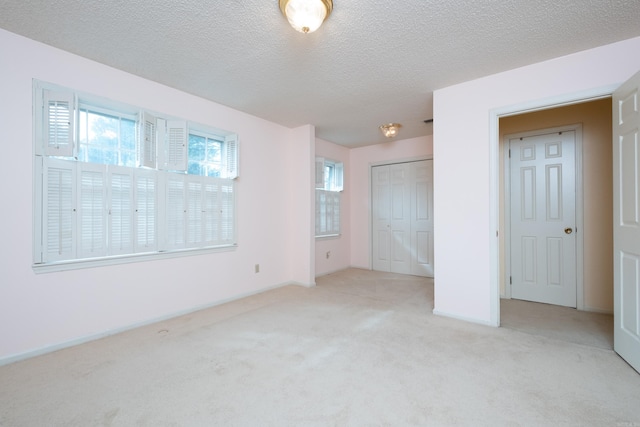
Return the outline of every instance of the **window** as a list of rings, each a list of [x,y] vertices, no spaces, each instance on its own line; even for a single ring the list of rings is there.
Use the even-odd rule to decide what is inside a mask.
[[[136,167],[136,117],[131,115],[126,116],[112,112],[99,111],[86,106],[82,106],[79,110],[78,143],[78,160],[82,162],[117,165],[129,167]]]
[[[316,157],[316,224],[315,231],[316,237],[336,236],[340,234],[340,196],[343,189],[343,163]]]
[[[230,247],[236,245],[235,182],[238,172],[238,141],[236,135],[189,122],[155,114],[44,83],[34,82],[36,104],[34,191],[35,195],[34,220],[34,269],[44,271],[53,264],[54,269],[69,268],[89,262],[122,262],[144,255]]]
[[[190,133],[188,144],[188,173],[198,175],[217,177],[221,176],[222,168],[222,148],[224,141],[206,136],[202,134]]]

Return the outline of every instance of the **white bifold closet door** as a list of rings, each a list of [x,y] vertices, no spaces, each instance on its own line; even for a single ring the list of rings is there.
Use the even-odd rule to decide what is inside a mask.
[[[372,167],[372,265],[374,270],[433,277],[434,272],[433,259],[433,160],[422,160],[418,161],[376,166]]]

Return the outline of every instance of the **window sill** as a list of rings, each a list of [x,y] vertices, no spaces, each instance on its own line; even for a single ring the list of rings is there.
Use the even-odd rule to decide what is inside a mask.
[[[120,255],[97,258],[91,258],[76,260],[60,261],[43,264],[32,264],[33,271],[37,274],[56,272],[106,266],[166,259],[199,255],[213,253],[233,251],[238,247],[236,243],[231,245],[203,248],[178,250],[159,252],[136,254]]]
[[[318,240],[327,239],[331,239],[340,238],[341,236],[341,234],[331,234],[329,235],[321,235],[315,236],[315,239],[320,239]]]

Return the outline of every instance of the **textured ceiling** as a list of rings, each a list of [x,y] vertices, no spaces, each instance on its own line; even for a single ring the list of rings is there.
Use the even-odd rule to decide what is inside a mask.
[[[317,32],[304,35],[293,30],[279,11],[277,0],[113,0],[1,0],[0,5],[0,27],[7,30],[289,127],[314,124],[318,138],[353,147],[385,142],[377,127],[385,122],[402,122],[401,139],[431,134],[433,126],[422,122],[432,117],[432,91],[453,84],[640,35],[640,0],[440,0],[334,0],[334,12]]]

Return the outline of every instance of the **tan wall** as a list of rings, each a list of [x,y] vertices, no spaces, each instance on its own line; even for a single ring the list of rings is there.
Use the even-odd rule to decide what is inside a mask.
[[[584,310],[607,312],[613,312],[613,285],[612,184],[612,145],[611,98],[529,113],[499,119],[501,151],[504,135],[582,123],[584,207]],[[501,294],[505,294],[504,268],[501,274]],[[504,209],[501,209],[500,226],[504,230]],[[501,259],[504,259],[504,241],[501,241]],[[501,186],[504,180],[501,176]]]

